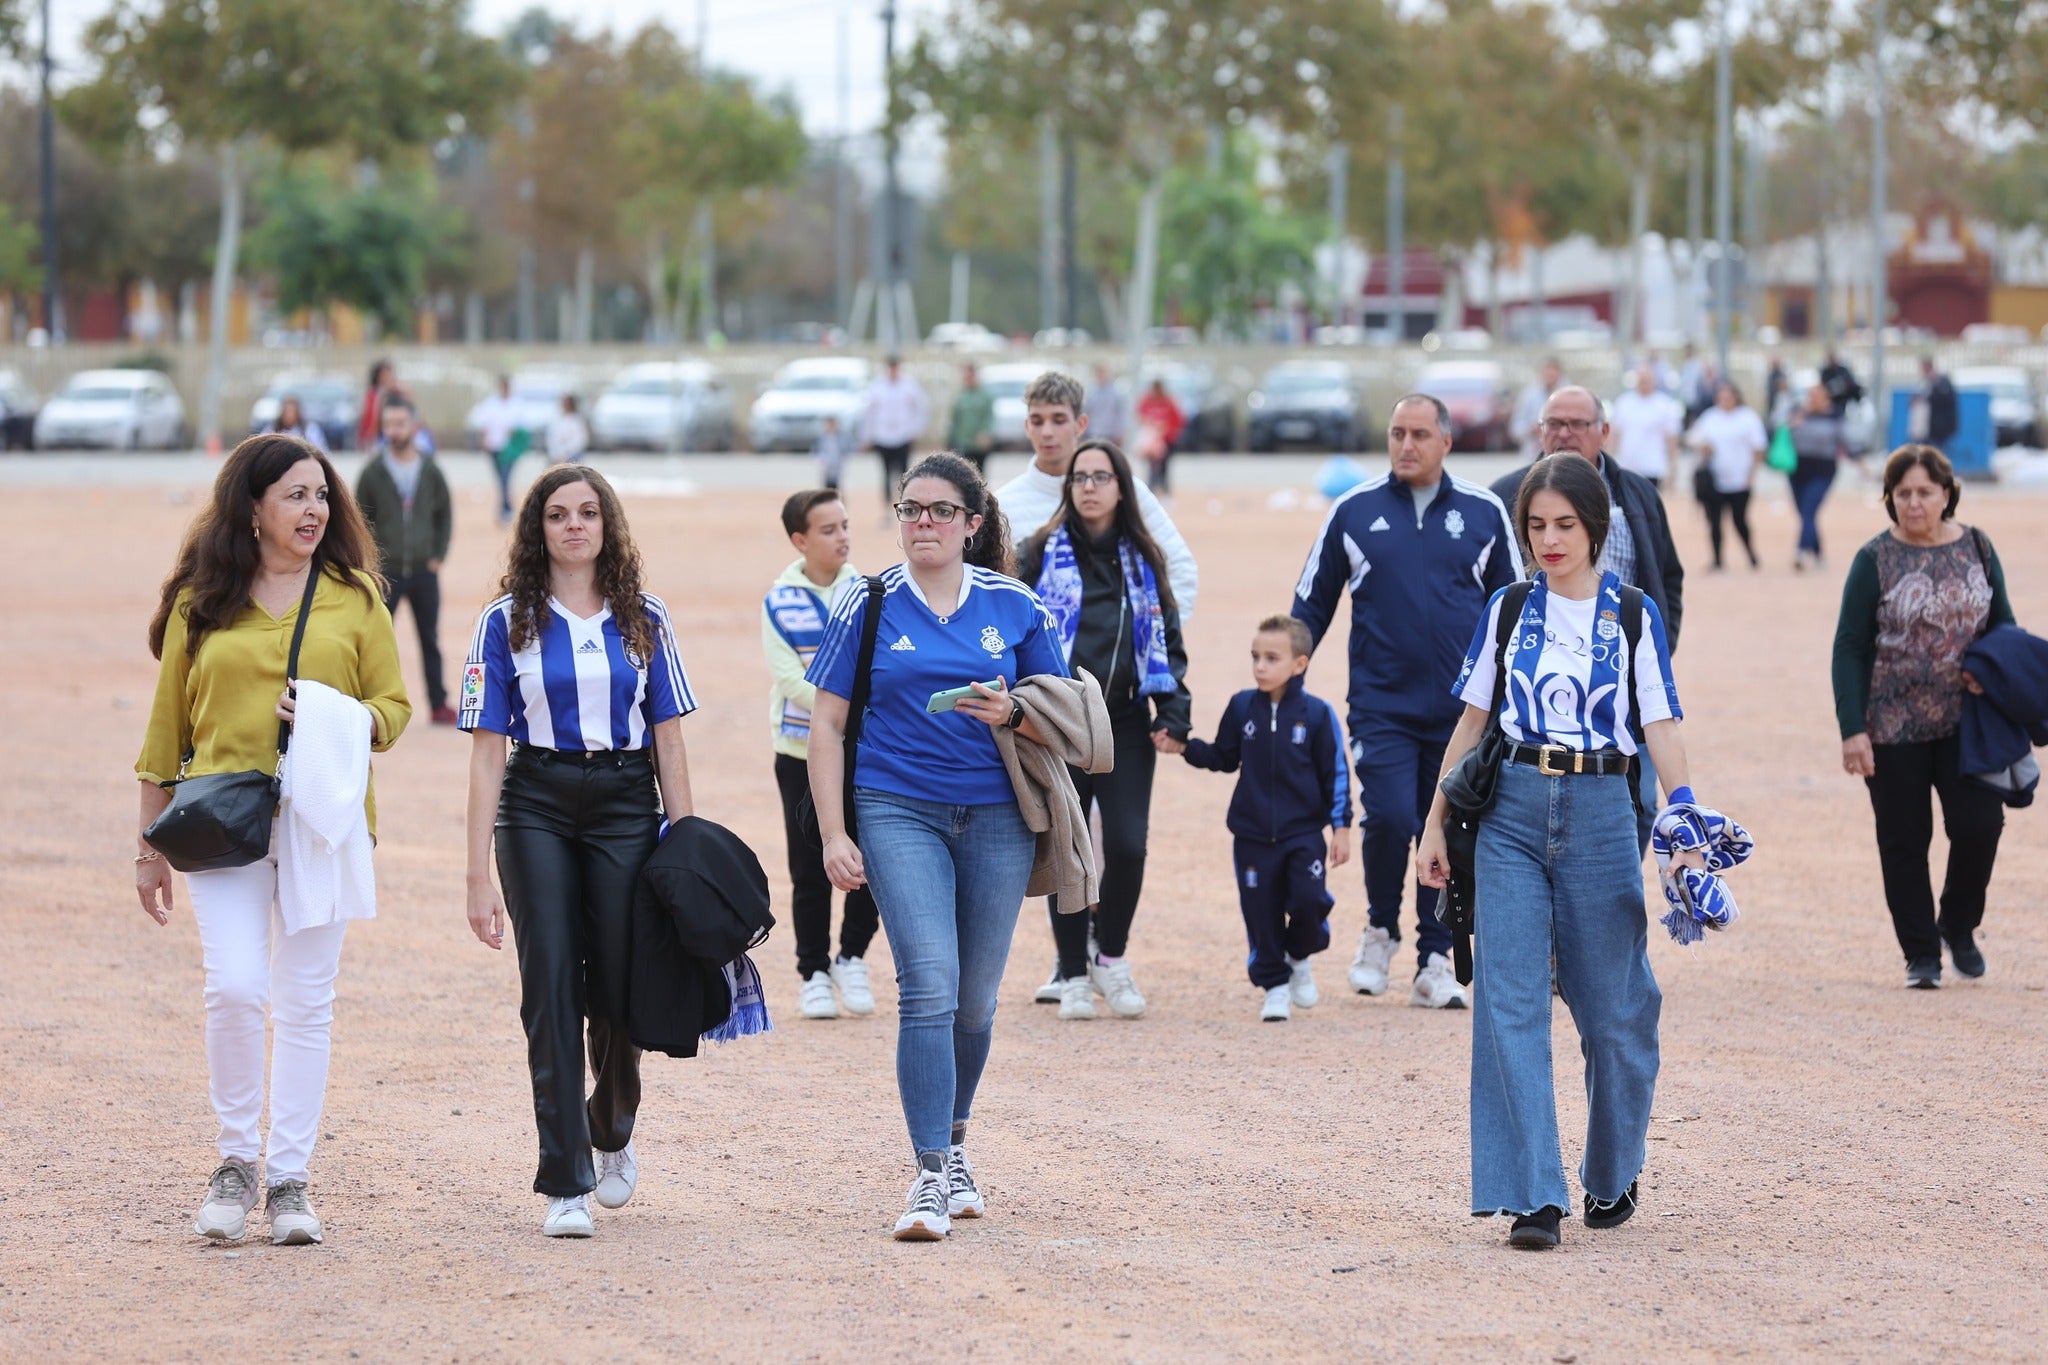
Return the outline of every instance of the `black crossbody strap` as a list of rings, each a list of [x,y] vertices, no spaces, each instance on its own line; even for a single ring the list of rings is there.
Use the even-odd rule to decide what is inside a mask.
[[[1496,625],[1495,656],[1496,673],[1492,706],[1488,720],[1488,729],[1497,730],[1501,727],[1500,715],[1506,696],[1506,654],[1508,645],[1518,627],[1521,614],[1534,585],[1532,581],[1524,580],[1511,585],[1504,596]]]
[[[850,835],[854,829],[854,793],[857,750],[864,723],[864,714],[869,700],[873,662],[877,647],[885,586],[880,576],[868,576],[866,580],[867,595],[863,629],[844,732],[843,795],[842,818]]]
[[[302,644],[315,594],[321,574],[321,566],[316,556],[310,567],[289,651],[286,674],[288,686],[296,680]],[[280,720],[276,753],[282,758],[288,747],[290,735],[290,724]]]

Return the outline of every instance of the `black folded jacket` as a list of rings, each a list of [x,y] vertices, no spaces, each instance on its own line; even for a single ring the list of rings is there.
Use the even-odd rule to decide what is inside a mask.
[[[633,949],[628,998],[629,1033],[636,1046],[674,1056],[695,1056],[700,1035],[726,1021],[732,1007],[723,967],[764,940],[774,924],[766,875],[756,855],[736,834],[713,822],[692,816],[673,824],[641,869],[633,909]]]

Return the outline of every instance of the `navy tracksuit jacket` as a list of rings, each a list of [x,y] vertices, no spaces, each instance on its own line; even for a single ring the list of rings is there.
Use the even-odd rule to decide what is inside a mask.
[[[1248,975],[1263,990],[1288,982],[1291,971],[1286,958],[1303,959],[1329,946],[1328,912],[1333,903],[1324,885],[1325,828],[1347,828],[1351,821],[1350,782],[1335,708],[1307,693],[1297,675],[1276,703],[1255,687],[1235,694],[1227,705],[1212,743],[1190,738],[1183,758],[1192,766],[1222,772],[1240,771],[1226,823],[1234,838],[1234,864],[1249,946]]]
[[[1389,475],[1362,484],[1333,503],[1298,581],[1292,610],[1320,644],[1348,587],[1352,603],[1348,718],[1363,813],[1362,861],[1370,923],[1400,938],[1400,909],[1412,845],[1433,798],[1445,746],[1463,708],[1452,692],[1475,628],[1493,592],[1522,577],[1522,563],[1507,509],[1488,489],[1445,473],[1436,495],[1418,518],[1413,491]],[[1434,917],[1436,892],[1417,885],[1418,962],[1450,949],[1450,937]]]

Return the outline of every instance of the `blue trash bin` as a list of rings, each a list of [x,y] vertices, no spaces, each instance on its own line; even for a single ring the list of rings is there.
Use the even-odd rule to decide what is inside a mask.
[[[1991,458],[1995,445],[1995,428],[1991,417],[1990,394],[1983,390],[1958,389],[1958,430],[1942,447],[1960,479],[1988,480],[1993,477]],[[1894,449],[1908,441],[1912,407],[1921,395],[1917,390],[1893,390],[1886,449]]]

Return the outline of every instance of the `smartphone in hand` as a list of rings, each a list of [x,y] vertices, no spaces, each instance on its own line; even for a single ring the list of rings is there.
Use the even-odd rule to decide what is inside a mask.
[[[963,687],[935,692],[928,700],[927,711],[934,715],[952,711],[957,703],[973,699],[979,695],[974,689],[974,684]],[[979,685],[992,690],[999,691],[1004,690],[1004,681],[999,678]]]

